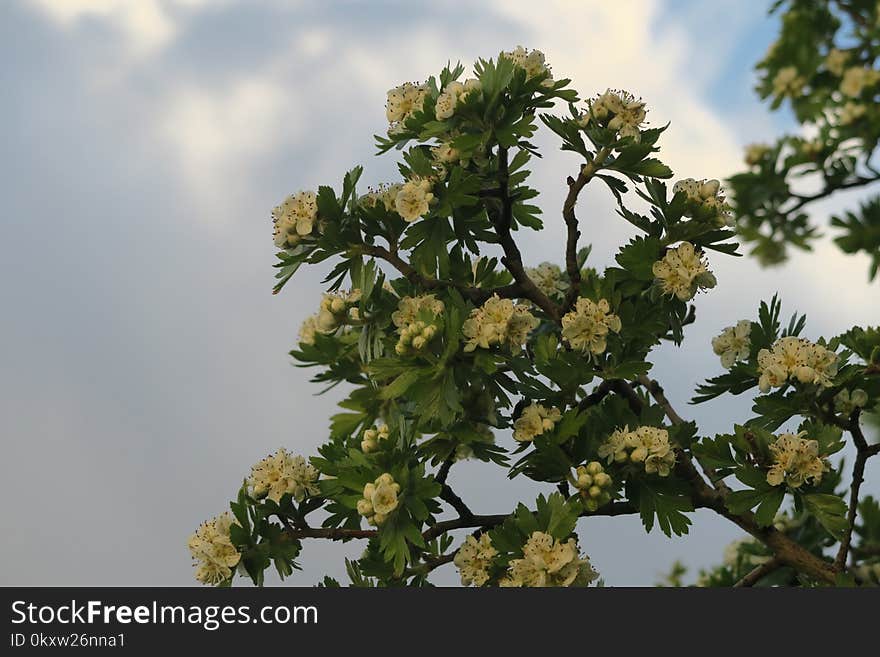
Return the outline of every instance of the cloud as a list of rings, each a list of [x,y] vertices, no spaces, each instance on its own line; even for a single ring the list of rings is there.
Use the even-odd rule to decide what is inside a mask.
[[[267,212],[285,193],[337,182],[351,164],[366,163],[364,185],[398,177],[394,154],[375,159],[371,135],[383,130],[385,94],[390,86],[436,74],[449,59],[468,63],[520,44],[545,50],[557,76],[570,76],[584,96],[621,86],[645,97],[654,126],[673,122],[661,140],[662,156],[681,176],[721,177],[739,168],[740,144],[753,124],[731,118],[709,84],[725,69],[724,49],[743,42],[746,22],[731,21],[722,44],[708,51],[688,11],[677,14],[659,0],[613,2],[371,3],[218,3],[157,0],[102,2],[32,0],[37,12],[14,13],[0,26],[28,38],[0,40],[0,46],[17,48],[2,61],[27,60],[28,70],[8,69],[12,101],[0,109],[11,132],[7,208],[14,221],[3,225],[5,243],[18,245],[11,259],[16,275],[0,279],[3,296],[13,300],[0,339],[15,346],[0,397],[18,440],[1,478],[13,495],[39,480],[26,505],[11,509],[10,524],[20,528],[14,542],[3,545],[5,583],[186,583],[191,575],[184,544],[187,532],[223,507],[250,464],[281,445],[308,455],[324,440],[338,390],[317,400],[306,370],[292,369],[286,359],[300,321],[314,310],[321,288],[319,267],[301,271],[279,298],[270,297],[272,250]],[[749,414],[747,399],[725,399],[710,408],[684,406],[695,381],[720,372],[708,339],[724,326],[755,312],[757,297],[770,288],[782,290],[788,310],[805,303],[813,335],[867,315],[862,270],[825,248],[777,273],[758,270],[752,261],[712,256],[720,287],[698,299],[700,321],[687,329],[687,354],[670,346],[659,350],[656,371],[679,406],[709,431],[722,430],[724,420]],[[708,516],[695,520],[694,536],[677,542],[643,532],[637,518],[585,521],[583,544],[611,584],[649,584],[675,555],[697,565],[712,562],[737,528]],[[539,139],[546,156],[534,166],[548,230],[522,239],[529,261],[557,260],[563,226],[559,214],[566,175],[577,170],[578,162],[543,131]],[[451,481],[482,513],[509,508],[510,496],[530,502],[539,486],[477,462],[455,466]],[[49,531],[42,515],[55,509],[59,488],[114,522],[113,541],[131,546],[127,553],[72,540],[65,560],[53,560],[52,546],[80,530],[74,513]],[[578,208],[594,264],[607,264],[630,227],[616,217],[608,192],[591,184]],[[344,576],[340,554],[355,555],[362,545],[325,546],[307,542],[296,584],[311,584],[324,572]],[[111,473],[114,486],[135,482],[122,497],[97,494],[101,472]],[[838,273],[859,274],[840,293]],[[761,106],[753,101],[739,116],[757,116]],[[453,584],[456,574],[448,567],[438,581]],[[41,458],[48,447],[57,458]]]
[[[65,29],[74,29],[91,21],[107,26],[112,30],[118,31],[133,53],[140,56],[151,54],[164,47],[173,39],[177,31],[177,25],[166,9],[163,3],[157,0],[29,0],[49,18]]]

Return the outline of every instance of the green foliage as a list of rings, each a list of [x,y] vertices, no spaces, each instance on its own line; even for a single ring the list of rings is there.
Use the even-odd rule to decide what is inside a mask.
[[[668,285],[666,278],[707,276],[713,259],[738,253],[716,181],[692,181],[668,188],[672,172],[659,157],[661,135],[669,126],[645,129],[642,102],[620,91],[581,101],[566,79],[554,80],[541,58],[515,51],[475,63],[474,78],[463,80],[464,66],[448,66],[421,85],[406,84],[390,92],[388,132],[376,138],[379,152],[398,152],[400,181],[358,194],[362,167],[346,172],[340,188],[319,186],[310,216],[277,216],[277,293],[304,264],[321,266],[326,288],[317,313],[306,321],[291,356],[298,367],[313,368],[312,382],[346,391],[311,464],[322,476],[303,488],[301,464],[285,463],[269,475],[290,485],[278,502],[254,494],[254,482],[244,484],[231,508],[237,520],[229,533],[243,569],[258,586],[272,565],[283,579],[296,568],[302,539],[365,540],[363,554],[345,562],[351,587],[430,586],[429,573],[452,560],[457,529],[491,539],[491,548],[467,538],[473,570],[493,584],[506,576],[534,532],[548,533],[568,553],[578,517],[638,512],[645,529],[676,537],[688,533],[694,508],[713,508],[759,536],[788,512],[796,523],[782,530],[795,549],[820,554],[848,532],[847,505],[839,493],[843,466],[826,462],[880,397],[880,332],[856,327],[820,345],[837,359],[825,378],[810,370],[760,388],[753,405],[754,417],[715,437],[702,436],[697,423],[680,418],[654,381],[652,351],[665,340],[683,345],[686,326],[698,319],[696,287]],[[544,227],[538,191],[527,184],[538,150],[532,141],[539,125],[547,127],[580,163],[568,181],[565,246],[555,263],[525,263],[516,241]],[[805,330],[806,318],[796,314],[784,325],[778,297],[762,302],[731,368],[697,387],[694,404],[755,391],[765,367],[758,354]],[[514,502],[501,514],[478,516],[452,489],[450,469],[468,458],[548,486],[533,510]],[[603,270],[586,266],[591,247],[579,244],[577,194],[598,180],[615,198],[617,217],[638,229]],[[792,194],[770,163],[770,157],[787,158],[787,167],[805,163],[775,146],[759,169],[733,179],[740,210],[759,207],[763,217]],[[808,458],[814,446],[822,475],[771,483],[778,430],[796,424]],[[707,582],[731,584],[770,549],[759,543],[738,550],[736,562],[707,574]],[[827,573],[781,569],[761,583],[829,583]],[[877,544],[877,503],[864,503],[861,543]],[[788,217],[785,238],[805,243],[809,232],[800,216]],[[827,183],[846,186],[848,174],[829,162]],[[785,43],[778,57],[815,58]],[[687,241],[697,262],[674,261]],[[845,224],[861,231],[873,208]],[[319,586],[338,587],[341,582],[325,577]],[[785,61],[773,59],[768,75]]]
[[[821,233],[811,221],[807,210],[811,204],[844,189],[872,185],[880,179],[871,162],[880,134],[880,115],[874,102],[878,78],[867,78],[863,86],[848,76],[853,69],[867,69],[869,76],[876,73],[876,41],[880,32],[875,2],[846,3],[835,0],[787,0],[775,6],[781,15],[779,38],[756,67],[760,77],[756,91],[775,111],[788,101],[802,129],[746,152],[749,169],[731,177],[728,182],[734,195],[740,237],[754,244],[752,252],[763,264],[774,264],[785,260],[789,246],[806,250]],[[874,279],[880,266],[880,203],[875,196],[855,211],[831,219],[831,225],[843,231],[833,240],[846,253],[867,253],[871,258],[869,278]],[[808,130],[812,140],[799,136]]]

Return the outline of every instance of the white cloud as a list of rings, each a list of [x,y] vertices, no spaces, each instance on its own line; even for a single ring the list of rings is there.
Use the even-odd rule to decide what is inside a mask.
[[[119,31],[135,55],[144,55],[152,53],[167,45],[174,37],[177,31],[177,26],[164,5],[157,0],[30,0],[51,19],[67,29],[74,28],[84,20],[97,20],[107,23]]]
[[[238,193],[248,181],[236,173],[236,169],[246,170],[248,161],[294,143],[301,130],[296,103],[286,88],[271,77],[251,77],[219,88],[199,88],[184,86],[170,93],[164,104],[159,131],[168,141],[177,155],[177,160],[194,196],[208,210],[230,205],[230,197]],[[218,217],[218,213],[203,213],[202,217]]]

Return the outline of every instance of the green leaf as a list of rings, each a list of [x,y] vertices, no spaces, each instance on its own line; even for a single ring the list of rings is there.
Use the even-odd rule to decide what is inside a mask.
[[[396,377],[393,382],[383,388],[380,392],[381,399],[395,399],[403,395],[421,376],[421,372],[416,369],[408,369]]]
[[[692,521],[683,513],[693,511],[693,505],[689,496],[674,482],[656,482],[644,480],[635,485],[635,489],[641,518],[646,531],[650,532],[654,525],[655,516],[658,525],[663,533],[670,537],[674,534],[678,536],[687,534]]]
[[[765,494],[756,511],[755,516],[757,521],[760,526],[768,526],[772,524],[781,505],[784,499],[785,491],[783,487],[775,487],[771,491]]]
[[[802,499],[806,508],[833,537],[841,539],[849,526],[846,518],[847,510],[846,503],[838,495],[817,493],[803,495]]]
[[[636,279],[644,281],[651,281],[654,277],[652,268],[655,261],[659,260],[660,252],[660,241],[653,237],[646,238],[636,237],[620,250],[616,257],[616,261],[625,269],[631,273]]]

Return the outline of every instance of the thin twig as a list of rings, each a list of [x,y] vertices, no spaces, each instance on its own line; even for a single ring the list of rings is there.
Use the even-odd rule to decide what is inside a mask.
[[[581,279],[580,268],[577,261],[578,243],[580,232],[577,218],[575,214],[575,208],[580,191],[593,177],[611,152],[610,147],[601,147],[591,161],[582,167],[581,171],[577,178],[568,178],[569,191],[563,206],[562,214],[567,228],[566,255],[566,267],[570,286],[563,307],[563,313],[569,309],[578,295]]]
[[[434,539],[449,531],[473,528],[489,529],[502,524],[511,514],[495,514],[493,515],[472,515],[438,522],[421,533],[426,542]],[[316,538],[335,540],[368,539],[378,536],[378,530],[373,529],[367,530],[343,528],[319,528],[291,529],[287,528],[287,534],[293,539]],[[593,512],[584,511],[580,517],[629,515],[638,513],[638,509],[629,502],[612,502]]]
[[[536,286],[526,273],[523,265],[521,253],[511,233],[511,227],[513,219],[513,202],[509,190],[508,153],[506,148],[498,147],[498,159],[501,207],[499,212],[489,212],[491,218],[494,213],[493,223],[504,254],[501,261],[512,275],[522,292],[521,296],[530,300],[543,310],[553,320],[558,322],[561,316],[560,308]]]
[[[447,288],[455,288],[464,296],[477,304],[481,304],[494,295],[504,298],[518,298],[523,296],[523,291],[518,284],[507,285],[494,288],[481,288],[433,278],[421,274],[395,252],[378,245],[357,245],[354,249],[366,255],[382,259],[390,264],[413,284],[428,290]]]
[[[852,475],[850,501],[847,516],[847,525],[835,561],[835,568],[841,571],[845,568],[850,548],[858,510],[860,487],[864,480],[864,473],[867,460],[880,449],[880,445],[869,446],[859,424],[861,408],[856,408],[850,416],[850,431],[857,449],[856,459],[854,463]]]
[[[782,562],[778,559],[774,557],[756,567],[734,584],[734,587],[752,587],[765,577],[783,566]]]

